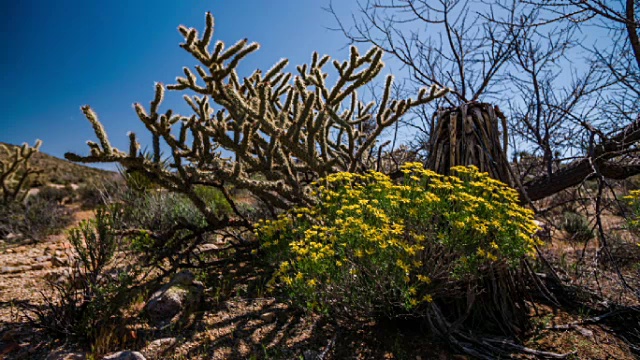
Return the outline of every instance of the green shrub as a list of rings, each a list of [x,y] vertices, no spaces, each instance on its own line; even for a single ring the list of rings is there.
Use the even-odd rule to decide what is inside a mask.
[[[206,226],[206,220],[188,197],[182,194],[161,190],[138,191],[131,188],[122,195],[123,223],[129,227],[152,230],[156,232],[166,232],[180,224],[185,224],[191,226],[202,227]],[[220,214],[231,214],[231,207],[218,189],[202,186],[197,186],[195,191],[212,209]]]
[[[27,307],[26,314],[36,326],[44,329],[57,336],[91,343],[106,329],[114,329],[122,324],[122,312],[132,298],[130,288],[136,275],[131,268],[121,267],[114,263],[114,258],[119,248],[118,237],[113,233],[118,221],[118,214],[97,210],[95,219],[83,222],[77,227],[70,230],[68,237],[75,253],[75,263],[68,278],[61,282],[49,282],[50,290],[44,300],[47,306],[34,308]]]
[[[83,208],[89,209],[98,207],[106,204],[107,200],[103,191],[99,187],[94,184],[86,184],[79,187],[77,191],[78,195],[78,198],[81,203]]]
[[[38,198],[47,201],[54,202],[60,204],[64,203],[66,201],[72,201],[74,197],[75,193],[71,186],[67,185],[68,186],[61,187],[45,186],[39,189],[38,193],[32,196],[35,198]]]
[[[16,234],[20,233],[20,226],[24,220],[24,204],[13,202],[5,203],[0,201],[0,238],[4,238],[6,236],[11,233]]]
[[[594,238],[594,232],[586,218],[582,215],[577,213],[571,212],[564,212],[564,218],[562,228],[570,235],[572,240],[574,240],[582,242],[590,240]]]
[[[120,203],[112,205],[112,209],[122,214],[122,228],[145,230],[129,238],[133,251],[142,256],[142,261],[149,265],[157,264],[168,258],[179,257],[184,251],[193,251],[194,242],[206,240],[206,235],[191,236],[208,225],[205,218],[189,198],[182,194],[159,190],[139,191],[131,189],[124,194]],[[201,187],[196,189],[211,208],[220,213],[225,214],[230,213],[230,206],[222,194],[216,189]]]
[[[155,190],[161,188],[157,185],[143,173],[139,171],[125,170],[127,169],[120,168],[119,171],[120,174],[124,179],[127,185],[128,189],[139,192],[143,192]]]
[[[222,214],[226,214],[228,215],[232,213],[232,210],[230,205],[220,190],[216,188],[207,186],[196,186],[195,193],[216,212]]]
[[[59,233],[63,229],[71,224],[73,218],[71,212],[57,202],[36,196],[29,197],[25,203],[0,203],[0,237],[9,233],[20,234],[23,238],[27,238],[38,241],[43,240],[46,236]]]
[[[124,197],[122,207],[123,216],[122,220],[124,225],[131,228],[148,229],[160,233],[169,231],[179,224],[188,224],[196,226],[203,226],[207,224],[204,218],[190,200],[183,195],[166,191],[159,191],[139,192],[129,191]]]
[[[623,197],[624,202],[625,201],[629,211],[625,214],[626,218],[627,228],[631,231],[637,234],[640,233],[640,190],[631,190],[627,196]]]
[[[466,297],[469,284],[476,283],[495,269],[515,268],[525,256],[533,256],[536,242],[532,237],[536,229],[532,212],[519,206],[516,192],[473,167],[452,168],[458,176],[445,177],[424,169],[420,163],[408,163],[403,168],[405,183],[397,185],[382,173],[370,172],[364,175],[340,173],[329,176],[316,185],[317,204],[308,208],[298,208],[279,216],[277,220],[260,222],[255,230],[268,257],[280,266],[273,280],[285,285],[294,299],[311,310],[338,313],[349,316],[359,315],[414,316],[429,312],[431,302],[447,298]]]
[[[101,181],[91,180],[81,186],[77,189],[77,194],[78,198],[81,203],[83,208],[88,209],[94,209],[101,206],[108,205],[109,203],[121,201],[123,195],[126,190],[126,186],[120,181],[113,179],[105,179]]]

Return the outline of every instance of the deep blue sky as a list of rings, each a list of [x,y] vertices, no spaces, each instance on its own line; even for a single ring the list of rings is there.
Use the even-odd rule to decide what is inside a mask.
[[[0,7],[0,79],[2,83],[0,90],[0,141],[17,144],[42,139],[44,152],[61,157],[67,150],[87,155],[86,140],[95,139],[90,125],[79,110],[85,103],[92,106],[105,126],[114,145],[122,149],[127,149],[127,131],[132,130],[141,135],[145,133],[131,106],[136,101],[146,105],[152,99],[154,82],[174,83],[175,77],[182,74],[181,67],[194,65],[195,61],[178,46],[183,39],[176,29],[181,24],[203,30],[204,14],[211,10],[216,20],[214,40],[221,40],[230,45],[245,37],[261,44],[261,49],[247,58],[241,68],[248,72],[256,68],[266,69],[283,57],[291,59],[289,67],[309,62],[313,50],[341,59],[346,59],[345,39],[341,34],[327,29],[335,25],[331,15],[322,10],[329,0],[134,0],[84,1],[74,0],[2,0]],[[356,2],[335,0],[338,11],[348,16]],[[164,109],[183,105],[178,97],[167,99]]]

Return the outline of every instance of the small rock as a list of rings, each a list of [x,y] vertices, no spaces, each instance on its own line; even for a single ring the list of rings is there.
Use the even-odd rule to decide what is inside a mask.
[[[8,254],[14,253],[14,250],[12,249],[8,249],[4,252]]]
[[[156,326],[161,327],[170,323],[185,309],[185,305],[189,300],[189,292],[187,289],[172,286],[165,289],[160,290],[152,295],[145,307],[146,312],[151,320]]]
[[[157,339],[151,342],[140,351],[143,355],[149,358],[155,359],[160,358],[169,350],[175,346],[177,341],[176,338],[171,337],[165,338]]]
[[[0,268],[0,274],[11,274],[23,272],[30,270],[30,266],[22,265],[20,266],[9,266]]]
[[[575,329],[579,332],[584,336],[590,338],[592,338],[594,335],[593,331],[589,330],[589,329],[579,326],[575,326]]]
[[[68,259],[60,257],[61,256],[55,256],[51,258],[51,261],[54,266],[59,267],[68,265]]]
[[[145,311],[155,326],[160,327],[173,323],[180,318],[186,316],[190,312],[201,302],[204,289],[204,286],[199,282],[195,281],[195,276],[188,272],[183,272],[175,275],[170,282],[157,291],[150,297],[145,306]]]
[[[207,243],[199,245],[195,250],[194,253],[199,254],[219,250],[220,248],[221,247],[215,244]]]
[[[188,271],[184,271],[174,275],[169,284],[172,285],[190,285],[194,283],[195,281],[195,275]]]
[[[70,352],[53,352],[48,355],[45,360],[86,360],[86,356],[84,353]]]
[[[121,351],[116,353],[110,354],[102,358],[102,360],[146,360],[146,359],[140,352],[134,351]]]
[[[33,270],[40,270],[51,267],[51,263],[47,261],[47,262],[38,263],[38,264],[31,265],[30,269]]]
[[[35,261],[39,263],[44,262],[50,261],[53,258],[50,256],[46,256],[40,256],[35,259]]]
[[[273,322],[276,318],[276,314],[272,312],[267,312],[263,314],[260,317],[263,321],[268,323]]]

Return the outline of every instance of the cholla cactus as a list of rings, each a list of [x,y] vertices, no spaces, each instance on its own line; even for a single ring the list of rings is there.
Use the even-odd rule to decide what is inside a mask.
[[[38,170],[31,168],[29,162],[31,158],[39,149],[41,145],[41,141],[37,140],[32,148],[26,143],[19,147],[12,148],[0,143],[0,152],[5,153],[0,158],[0,200],[4,203],[19,201],[23,201],[27,194],[27,181],[30,176],[39,172]]]
[[[156,83],[155,96],[147,111],[141,104],[134,104],[135,111],[152,135],[152,156],[141,156],[135,134],[130,133],[130,151],[124,152],[112,147],[95,113],[87,105],[81,109],[93,126],[100,143],[88,142],[92,155],[84,157],[66,153],[66,159],[82,162],[117,162],[127,168],[140,171],[167,189],[187,194],[212,224],[223,221],[193,192],[194,185],[206,185],[224,189],[225,185],[232,184],[239,189],[246,189],[274,208],[287,208],[294,204],[303,204],[313,202],[307,187],[314,180],[339,171],[360,172],[366,170],[366,162],[383,130],[394,124],[413,107],[425,104],[444,95],[448,90],[434,87],[420,90],[416,99],[390,100],[392,77],[387,77],[381,103],[377,104],[360,102],[356,90],[374,79],[383,68],[382,51],[376,47],[362,55],[352,46],[349,61],[332,62],[339,77],[333,87],[326,86],[328,75],[324,70],[331,58],[314,53],[310,65],[298,66],[296,75],[283,71],[289,60],[283,59],[266,72],[256,71],[249,77],[241,78],[235,70],[244,57],[258,49],[260,45],[242,40],[228,48],[219,40],[211,50],[214,21],[211,14],[207,14],[205,30],[201,37],[194,28],[178,27],[186,41],[180,46],[200,61],[194,72],[185,66],[184,77],[177,77],[177,84],[168,86],[168,90],[187,90],[198,95],[183,96],[195,114],[182,117],[169,110],[161,115],[159,108],[164,96],[165,86]],[[161,141],[169,148],[169,167],[161,166]],[[374,129],[365,129],[365,125],[375,121]]]

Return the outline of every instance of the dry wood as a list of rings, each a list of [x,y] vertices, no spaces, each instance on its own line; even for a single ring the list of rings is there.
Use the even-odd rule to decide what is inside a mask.
[[[498,118],[492,105],[485,103],[477,103],[473,102],[454,107],[440,109],[437,114],[438,121],[436,132],[432,135],[430,147],[432,151],[427,161],[427,167],[441,174],[448,175],[452,166],[460,166],[474,165],[484,172],[488,172],[491,177],[499,180],[513,187],[515,182],[511,175],[505,152],[501,144],[501,133],[498,127]],[[505,139],[507,130],[503,127],[502,131],[503,139]]]

